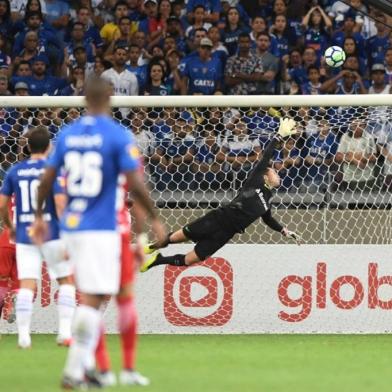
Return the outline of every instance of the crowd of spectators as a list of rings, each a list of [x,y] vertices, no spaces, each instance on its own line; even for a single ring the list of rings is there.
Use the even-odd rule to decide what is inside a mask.
[[[203,95],[222,94],[239,95],[262,94],[387,94],[391,92],[392,78],[392,36],[387,15],[357,0],[348,0],[351,6],[338,0],[35,0],[0,0],[0,95],[55,95],[74,96],[83,95],[85,79],[93,74],[111,81],[114,95]],[[261,154],[271,132],[275,130],[279,121],[278,115],[259,108],[187,110],[157,109],[151,112],[119,108],[114,115],[125,126],[132,128],[146,157],[146,162],[159,190],[172,189],[229,189],[233,181],[240,184]],[[273,165],[283,178],[282,190],[298,189],[308,185],[319,188],[333,183],[336,189],[367,189],[382,180],[381,187],[392,188],[392,134],[390,109],[386,107],[362,109],[336,108],[300,108],[290,113],[299,123],[300,134],[296,140],[290,140],[274,158]],[[2,108],[0,112],[0,173],[23,153],[23,133],[32,126],[44,123],[54,135],[61,126],[80,115],[78,108],[43,110]],[[324,50],[331,45],[338,45],[345,49],[347,60],[341,68],[326,67],[323,57]]]

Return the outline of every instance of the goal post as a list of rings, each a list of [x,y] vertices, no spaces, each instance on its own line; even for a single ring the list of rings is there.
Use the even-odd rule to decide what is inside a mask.
[[[283,117],[292,117],[297,123],[298,135],[288,140],[275,152],[271,164],[281,177],[281,184],[272,198],[272,214],[289,229],[301,235],[305,243],[302,247],[294,246],[278,233],[273,232],[260,221],[255,223],[205,263],[185,270],[157,268],[138,278],[139,302],[142,332],[218,333],[275,332],[383,332],[391,329],[392,291],[392,271],[390,266],[392,235],[392,95],[258,96],[178,96],[112,97],[113,117],[128,130],[132,130],[144,157],[146,178],[165,224],[170,231],[177,229],[211,209],[230,201],[240,189]],[[8,167],[24,156],[24,133],[30,128],[40,124],[47,126],[55,139],[62,127],[84,113],[85,102],[83,97],[46,97],[0,97],[0,179]],[[40,299],[36,301],[35,329],[40,332],[53,332],[55,327],[54,290],[45,277]],[[107,313],[110,320],[109,330],[115,331],[114,313],[111,305]],[[176,253],[191,249],[189,244],[172,248]],[[0,329],[13,330],[3,319]],[[263,317],[254,309],[262,309]]]

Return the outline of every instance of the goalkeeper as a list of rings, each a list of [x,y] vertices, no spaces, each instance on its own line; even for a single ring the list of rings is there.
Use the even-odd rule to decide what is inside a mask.
[[[142,265],[140,271],[144,272],[153,267],[165,264],[176,266],[187,266],[205,260],[226,244],[237,233],[243,233],[245,229],[257,219],[261,217],[264,222],[273,230],[279,232],[284,236],[290,237],[300,244],[300,238],[276,221],[272,216],[269,202],[272,196],[272,189],[280,186],[280,178],[276,171],[270,166],[270,160],[276,147],[285,139],[296,133],[294,120],[286,118],[281,121],[278,132],[269,143],[264,152],[262,159],[255,165],[238,194],[228,205],[223,205],[200,218],[190,223],[181,229],[168,235],[164,242],[149,244],[145,249],[145,253],[150,254]],[[186,254],[178,254],[171,256],[162,256],[157,250],[171,244],[179,243],[192,240],[196,244],[193,250]]]

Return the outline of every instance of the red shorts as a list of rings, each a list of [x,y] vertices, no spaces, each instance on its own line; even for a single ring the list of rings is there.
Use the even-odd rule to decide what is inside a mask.
[[[121,234],[121,266],[120,287],[133,282],[135,274],[135,269],[134,256],[133,252],[131,248],[130,234]]]
[[[13,281],[17,281],[17,271],[16,256],[16,252],[15,248],[6,247],[0,249],[0,278],[4,277],[9,278]]]

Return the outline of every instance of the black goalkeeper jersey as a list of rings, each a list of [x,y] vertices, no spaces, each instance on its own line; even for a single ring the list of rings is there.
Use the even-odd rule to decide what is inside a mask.
[[[272,229],[280,232],[284,228],[271,216],[270,201],[272,195],[271,191],[264,181],[264,175],[269,166],[270,159],[271,159],[275,148],[279,140],[275,136],[270,142],[264,151],[262,159],[256,165],[252,170],[236,197],[228,204],[219,208],[221,211],[223,220],[227,222],[237,232],[242,233],[252,223],[258,218],[262,218],[265,223]]]

